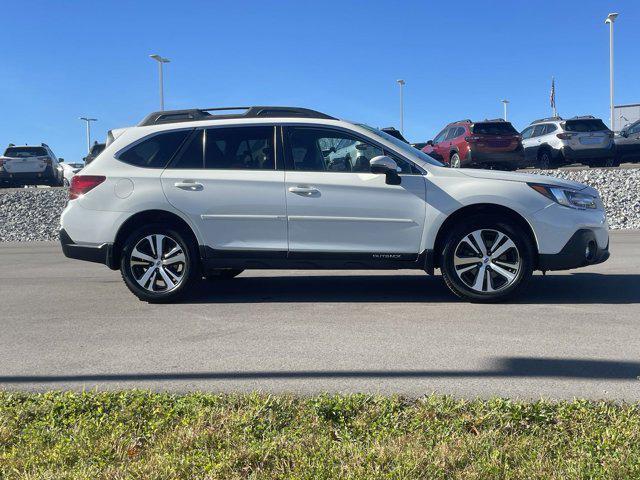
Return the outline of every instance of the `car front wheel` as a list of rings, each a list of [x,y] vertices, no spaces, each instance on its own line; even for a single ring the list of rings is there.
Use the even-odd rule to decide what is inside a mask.
[[[531,277],[533,269],[533,245],[527,234],[514,223],[491,216],[482,216],[454,229],[446,238],[442,254],[441,271],[446,284],[452,292],[461,298],[476,302],[493,302],[507,299],[521,290]]]
[[[124,243],[121,255],[121,274],[125,283],[132,293],[141,300],[156,303],[175,301],[184,295],[195,281],[201,278],[196,250],[193,244],[184,233],[161,225],[152,225],[137,230],[130,235]]]

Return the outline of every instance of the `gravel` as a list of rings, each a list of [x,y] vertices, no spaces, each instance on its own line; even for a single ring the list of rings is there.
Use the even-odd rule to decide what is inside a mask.
[[[67,188],[28,188],[0,190],[0,242],[17,241],[27,241],[58,240],[59,216],[67,201]],[[588,169],[584,170],[552,170],[532,172],[577,181],[595,187],[600,193],[606,208],[611,229],[640,229],[640,169]]]

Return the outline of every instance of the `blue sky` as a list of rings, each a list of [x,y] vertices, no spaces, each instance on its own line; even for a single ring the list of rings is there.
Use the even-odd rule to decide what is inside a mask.
[[[23,1],[3,0],[0,75],[0,145],[45,142],[68,161],[81,159],[86,149],[84,126],[77,117],[87,115],[98,117],[93,133],[103,141],[108,129],[135,124],[147,113],[158,109],[157,66],[147,55],[158,52],[172,60],[165,72],[166,109],[261,104],[305,106],[376,126],[399,126],[397,78],[405,78],[405,135],[414,142],[432,138],[445,123],[462,118],[482,119],[502,116],[502,97],[511,100],[509,118],[519,130],[536,117],[549,115],[550,78],[555,75],[558,107],[560,115],[593,114],[608,120],[608,27],[602,22],[609,11],[621,12],[616,25],[616,103],[640,103],[640,63],[637,56],[640,37],[640,2],[595,0],[567,1],[404,1],[226,1]]]

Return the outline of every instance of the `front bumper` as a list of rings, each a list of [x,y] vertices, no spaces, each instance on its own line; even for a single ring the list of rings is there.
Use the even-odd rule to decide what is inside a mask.
[[[539,254],[538,269],[543,271],[564,270],[582,267],[601,263],[607,260],[610,255],[608,242],[602,249],[598,244],[597,238],[593,230],[587,229],[581,229],[575,232],[559,253],[553,254]]]
[[[65,256],[69,258],[104,264],[112,269],[116,269],[112,253],[113,249],[113,245],[109,243],[105,243],[100,245],[80,245],[75,243],[64,229],[61,229],[59,234],[62,250]]]

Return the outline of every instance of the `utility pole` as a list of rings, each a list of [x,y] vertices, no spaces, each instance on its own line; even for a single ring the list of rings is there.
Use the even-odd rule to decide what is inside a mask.
[[[613,132],[614,128],[614,23],[619,14],[617,13],[610,13],[605,20],[605,24],[609,23],[610,31],[610,127]]]
[[[87,153],[90,153],[91,145],[91,138],[90,123],[98,120],[95,118],[83,117],[79,117],[79,119],[85,121],[86,123],[86,133],[87,149]]]
[[[160,110],[163,111],[164,109],[164,102],[163,79],[163,64],[171,62],[168,58],[164,58],[157,54],[153,54],[149,57],[158,62],[159,72],[159,82],[160,104]]]
[[[507,106],[510,102],[509,100],[505,99],[504,98],[501,102],[503,103],[504,109],[504,120],[506,121],[508,120],[507,115]]]
[[[397,82],[399,84],[400,90],[400,130],[403,135],[404,135],[404,115],[403,94],[403,88],[406,83],[404,79],[398,79]]]

